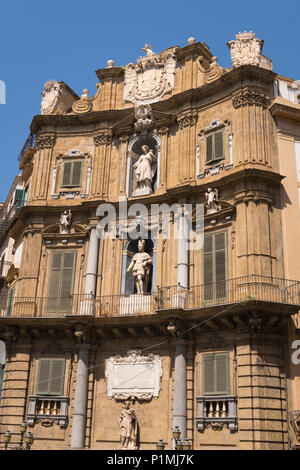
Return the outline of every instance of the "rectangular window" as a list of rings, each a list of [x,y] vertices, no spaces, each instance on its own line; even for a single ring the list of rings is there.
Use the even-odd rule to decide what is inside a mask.
[[[61,186],[64,187],[80,187],[81,185],[82,173],[82,166],[83,166],[81,161],[74,161],[70,162],[66,162],[63,164],[63,168]]]
[[[72,297],[69,295],[72,294],[75,271],[76,257],[76,252],[53,252],[51,260],[50,275],[48,287],[47,306],[47,312],[59,313],[57,312],[65,313],[70,312],[72,305]]]
[[[224,131],[220,131],[214,133],[207,136],[205,141],[206,143],[206,159],[205,163],[208,164],[218,161],[225,158],[225,133]]]
[[[23,206],[24,205],[25,191],[22,189],[17,189],[15,190],[14,201],[14,205],[15,205],[19,208]]]
[[[204,354],[202,361],[203,372],[202,377],[202,387],[203,395],[220,395],[229,394],[230,390],[229,362],[229,357],[228,353],[215,353],[213,354]]]
[[[36,390],[36,395],[52,395],[59,396],[63,395],[64,391],[65,359],[44,358],[39,360],[39,361]]]
[[[226,232],[218,232],[206,235],[204,238],[203,261],[203,273],[204,295],[204,300],[214,300],[224,298],[226,298],[226,288],[227,266],[227,236]]]

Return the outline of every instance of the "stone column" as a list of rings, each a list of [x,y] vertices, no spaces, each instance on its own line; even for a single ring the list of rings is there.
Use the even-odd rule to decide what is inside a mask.
[[[89,354],[88,345],[82,343],[79,347],[77,372],[74,404],[72,422],[71,448],[75,449],[75,448],[79,449],[84,448],[85,444],[86,426],[87,405],[88,391],[88,374]]]
[[[97,269],[98,263],[99,241],[96,230],[96,226],[92,226],[90,233],[90,239],[88,255],[86,275],[85,290],[85,294],[91,294],[94,296],[96,292]]]
[[[183,288],[188,288],[189,270],[189,264],[188,241],[188,223],[186,219],[186,214],[182,212],[177,215],[176,219],[178,226],[178,252],[177,275],[177,279],[178,285]]]
[[[174,384],[174,391],[173,414],[173,427],[178,426],[181,432],[181,439],[183,442],[186,438],[187,416],[187,383],[186,360],[186,346],[184,340],[180,339],[176,339],[175,354],[175,361]]]

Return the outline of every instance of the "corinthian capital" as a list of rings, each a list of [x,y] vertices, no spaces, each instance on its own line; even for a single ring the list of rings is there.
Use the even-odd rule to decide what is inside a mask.
[[[263,90],[252,87],[247,87],[232,94],[232,103],[234,108],[238,108],[242,106],[253,106],[253,105],[262,107],[266,109],[270,106],[270,100],[269,96],[265,94]]]
[[[94,142],[96,146],[103,145],[110,145],[112,141],[112,136],[110,131],[106,130],[99,130],[94,136]]]
[[[179,124],[179,128],[182,129],[193,126],[196,124],[198,118],[198,114],[197,110],[186,110],[188,111],[184,111],[177,116],[177,121]]]
[[[38,151],[39,150],[47,148],[51,148],[55,145],[56,137],[54,134],[45,134],[41,135],[37,135],[36,138],[35,143],[35,147]]]

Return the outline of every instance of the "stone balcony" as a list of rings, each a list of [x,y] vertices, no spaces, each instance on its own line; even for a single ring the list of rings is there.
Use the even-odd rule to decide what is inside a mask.
[[[95,317],[123,317],[154,314],[162,310],[174,311],[179,310],[183,311],[200,310],[218,306],[251,302],[260,302],[291,306],[297,311],[300,306],[300,282],[257,275],[251,275],[243,277],[221,281],[215,283],[196,286],[184,289],[177,286],[158,288],[156,292],[144,295],[135,294],[124,296],[117,295],[97,297],[89,295],[70,295],[66,297],[53,298],[49,297],[0,297],[0,318],[14,317],[19,318],[61,318],[73,316],[78,317],[84,316]]]

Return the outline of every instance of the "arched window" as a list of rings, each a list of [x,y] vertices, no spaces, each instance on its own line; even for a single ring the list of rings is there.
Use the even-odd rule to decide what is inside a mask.
[[[130,295],[137,294],[137,289],[135,280],[132,271],[127,272],[128,267],[129,267],[134,255],[138,253],[138,249],[139,239],[131,239],[129,238],[126,243],[123,252],[122,272],[121,295]],[[155,291],[156,287],[156,245],[154,241],[150,238],[144,240],[144,251],[151,257],[152,261],[152,265],[150,268],[149,276],[145,288],[145,294],[147,294]]]
[[[126,191],[128,196],[136,197],[155,193],[159,185],[160,163],[160,142],[158,136],[152,133],[148,133],[147,135],[140,135],[132,139],[129,145],[129,148],[127,164],[127,184]],[[146,173],[145,177],[149,181],[149,173],[151,177],[151,181],[143,182],[143,175],[139,176],[139,173]],[[146,155],[149,151],[151,155],[147,158],[146,156],[144,163],[141,161],[140,157]],[[148,152],[144,147],[148,147]],[[151,158],[152,153],[155,158]],[[147,165],[152,168],[147,169]],[[142,172],[140,172],[140,168],[142,168]]]

